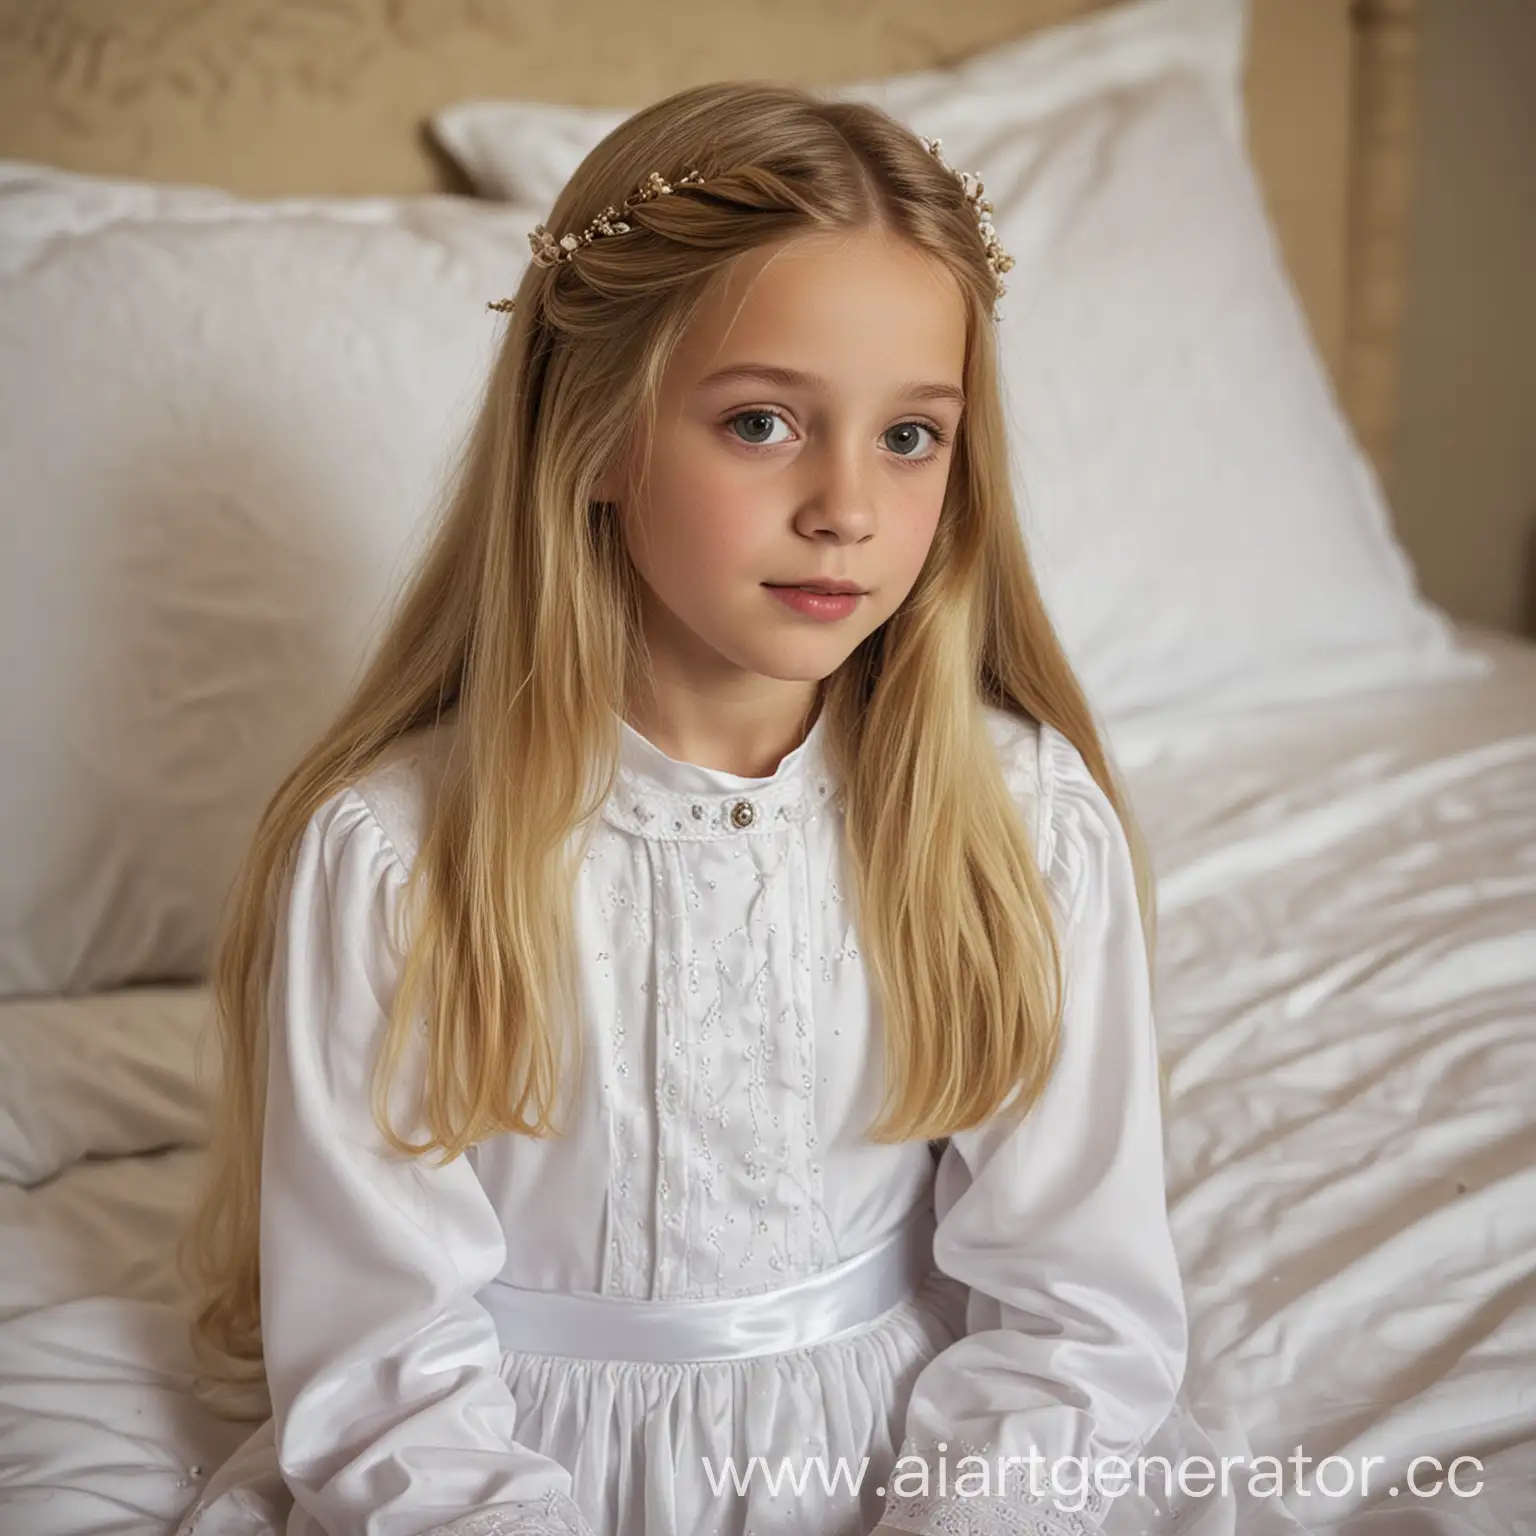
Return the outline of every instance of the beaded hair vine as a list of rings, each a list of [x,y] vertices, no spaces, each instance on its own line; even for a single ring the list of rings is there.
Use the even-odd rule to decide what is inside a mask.
[[[633,227],[622,216],[635,206],[673,192],[678,187],[703,184],[705,178],[696,170],[690,170],[672,184],[653,170],[637,190],[628,197],[620,208],[610,205],[597,214],[580,235],[565,234],[557,240],[543,223],[536,225],[529,236],[535,266],[550,267],[572,260],[578,251],[600,238],[626,233]],[[983,182],[969,173],[948,166],[940,153],[941,139],[920,139],[927,151],[958,181],[975,214],[989,264],[993,272],[997,298],[1007,291],[1001,275],[1012,268],[1015,261],[1001,248],[991,217],[993,206],[982,198]],[[515,309],[515,299],[507,298],[487,303],[488,310],[510,313]]]

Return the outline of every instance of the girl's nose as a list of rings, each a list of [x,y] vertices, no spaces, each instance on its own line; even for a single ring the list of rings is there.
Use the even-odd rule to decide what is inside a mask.
[[[872,467],[865,460],[866,446],[831,446],[819,454],[811,476],[801,514],[802,531],[811,536],[834,537],[841,541],[859,540],[869,536],[875,529],[877,517]]]

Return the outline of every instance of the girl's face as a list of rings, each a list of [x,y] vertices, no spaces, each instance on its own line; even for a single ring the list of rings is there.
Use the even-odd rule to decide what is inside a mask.
[[[623,509],[626,545],[640,575],[644,624],[657,676],[696,695],[760,695],[764,679],[811,685],[833,672],[905,600],[927,556],[942,507],[961,410],[967,322],[960,287],[944,269],[891,235],[805,236],[750,254],[733,268],[676,351],[663,381],[647,482]],[[839,604],[782,596],[784,588],[850,582],[860,594]]]

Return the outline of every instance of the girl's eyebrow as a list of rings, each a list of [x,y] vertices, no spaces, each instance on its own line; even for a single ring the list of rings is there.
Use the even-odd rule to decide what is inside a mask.
[[[710,373],[698,381],[701,388],[728,382],[755,380],[790,388],[796,387],[825,391],[828,386],[825,380],[816,375],[786,367],[762,363],[747,362],[729,366]],[[947,400],[961,407],[965,405],[965,395],[958,386],[936,382],[918,382],[902,385],[896,392],[899,398],[919,400]]]

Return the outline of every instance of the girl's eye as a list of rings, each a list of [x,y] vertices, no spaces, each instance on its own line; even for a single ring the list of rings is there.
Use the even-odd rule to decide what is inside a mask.
[[[925,464],[938,457],[937,450],[948,441],[948,434],[935,423],[913,420],[900,423],[886,431],[885,438],[906,446],[896,448],[895,457],[908,463]],[[760,409],[740,412],[728,419],[733,429],[737,423],[747,423],[751,435],[739,438],[751,447],[778,446],[784,439],[776,441],[761,433],[771,433],[773,421],[784,421],[780,412]],[[911,451],[911,446],[921,441],[915,434],[925,432],[934,440],[933,451],[922,454]]]
[[[782,422],[783,418],[776,412],[761,410],[754,410],[739,413],[731,418],[729,424],[733,426],[738,423],[749,423],[754,433],[760,428],[771,432],[771,423],[775,421]],[[752,435],[741,439],[753,446],[775,445],[765,436]]]
[[[897,456],[917,462],[925,462],[937,456],[937,448],[943,446],[946,440],[946,435],[939,427],[920,421],[903,422],[890,429],[885,435],[889,439],[900,435],[903,442],[912,442],[915,432],[926,432],[934,441],[934,450],[922,455],[904,452],[899,452]]]

